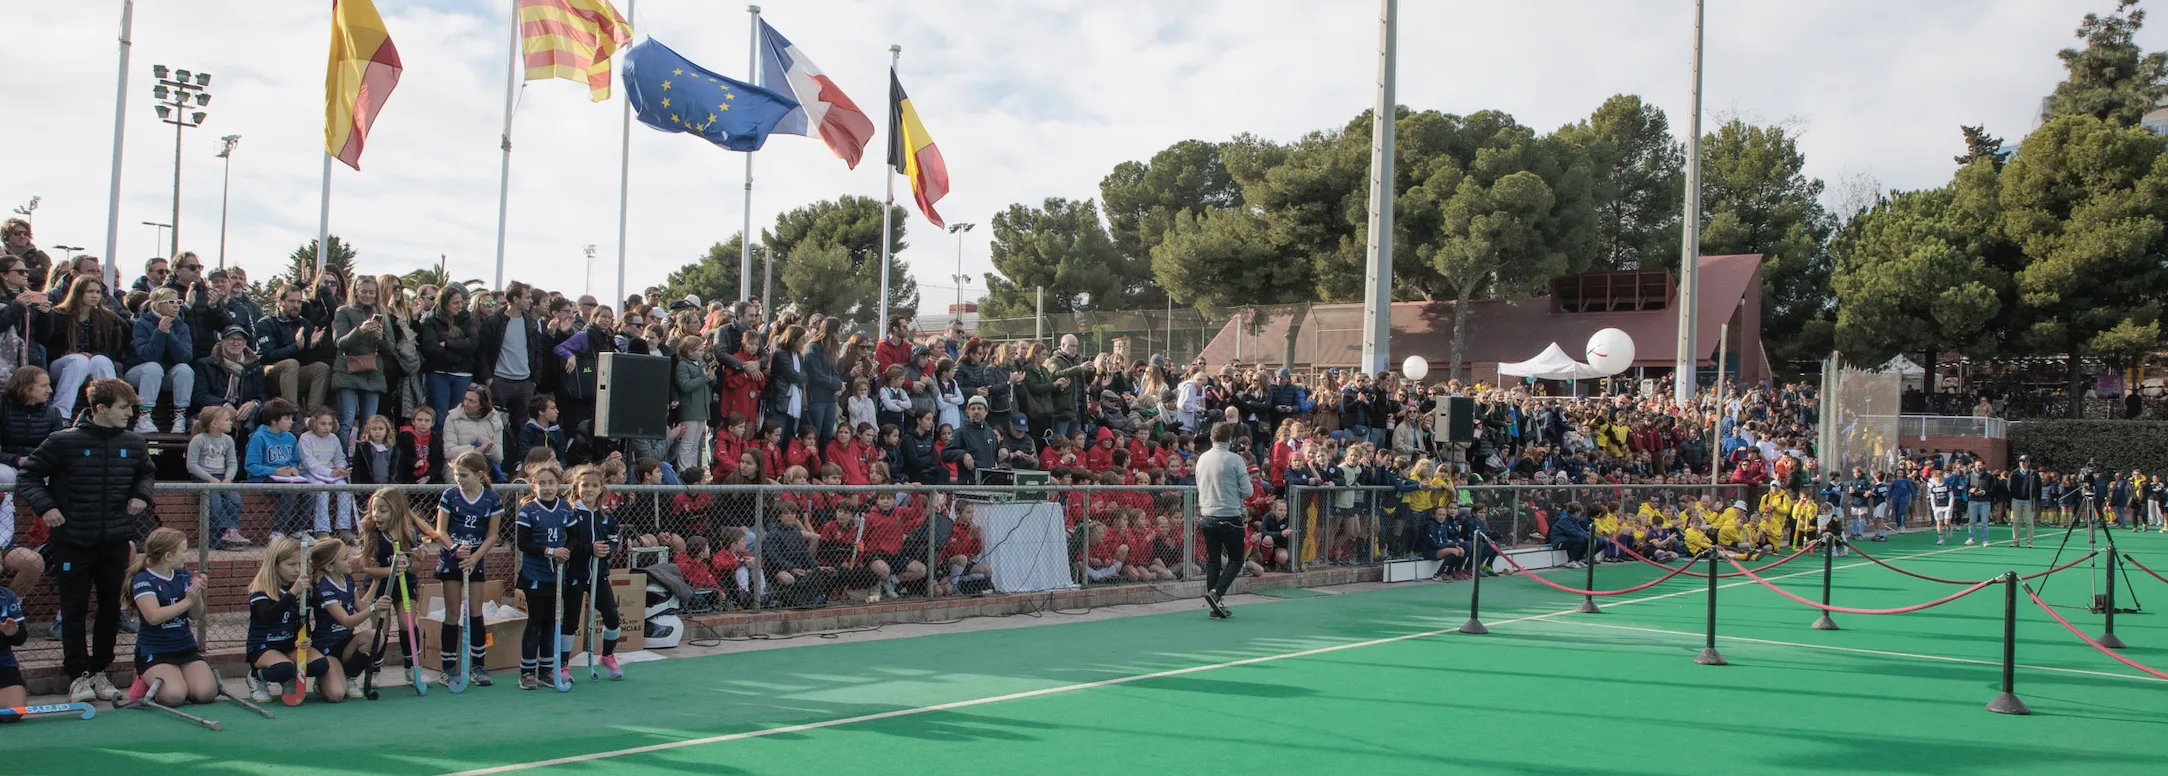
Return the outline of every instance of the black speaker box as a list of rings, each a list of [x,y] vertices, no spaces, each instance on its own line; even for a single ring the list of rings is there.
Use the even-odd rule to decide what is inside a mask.
[[[599,355],[596,374],[597,389],[595,435],[612,439],[662,439],[668,435],[668,408],[671,378],[671,358],[663,356],[610,352]]]
[[[1441,408],[1445,417],[1444,441],[1455,443],[1471,443],[1475,441],[1475,415],[1476,401],[1471,397],[1449,396]]]

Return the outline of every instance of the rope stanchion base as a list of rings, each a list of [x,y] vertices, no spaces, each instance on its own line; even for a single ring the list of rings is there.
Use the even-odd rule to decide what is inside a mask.
[[[1728,665],[1728,661],[1712,646],[1701,651],[1693,661],[1698,665],[1721,666]]]
[[[1489,633],[1489,629],[1477,618],[1472,617],[1457,629],[1460,634],[1474,635],[1484,635]]]
[[[1812,624],[1811,628],[1815,630],[1833,631],[1841,629],[1832,619],[1827,611],[1823,611],[1820,617]]]
[[[2103,634],[2095,640],[2100,646],[2118,650],[2125,649],[2127,645],[2115,634],[2110,632]]]
[[[1595,602],[1593,598],[1584,596],[1583,600],[1576,610],[1576,613],[1585,614],[1601,614],[1602,611]]]
[[[1997,713],[2015,715],[2030,715],[2031,711],[2027,705],[2013,693],[2003,692],[1986,706],[1987,710]]]

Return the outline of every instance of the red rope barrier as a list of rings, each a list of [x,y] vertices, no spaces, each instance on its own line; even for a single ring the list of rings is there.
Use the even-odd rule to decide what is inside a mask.
[[[1682,571],[1685,575],[1701,579],[1707,579],[1707,573],[1691,571],[1692,565],[1679,569],[1647,558],[1623,545],[1616,545],[1620,549],[1645,563],[1670,571]],[[1756,568],[1755,572],[1762,572],[1785,564],[1800,557],[1813,550],[1816,545],[1810,544],[1790,556]],[[1742,576],[1740,572],[1718,573],[1719,578],[1731,578]]]
[[[1981,582],[1944,598],[1910,606],[1888,609],[1862,609],[1821,604],[1801,597],[1778,587],[1740,566],[1735,559],[1725,558],[1733,566],[1738,568],[1749,578],[1772,591],[1801,604],[1826,611],[1862,615],[1884,615],[1914,612],[1949,603],[1995,584],[2000,580],[1989,580]]]
[[[1620,595],[1636,592],[1650,588],[1669,580],[1684,573],[1685,569],[1674,570],[1670,573],[1646,583],[1628,588],[1610,591],[1593,591],[1567,587],[1550,581],[1532,573],[1516,561],[1493,542],[1486,540],[1497,555],[1529,578],[1554,589],[1571,594],[1604,597]]]
[[[2138,663],[2101,645],[2098,641],[2079,630],[2036,595],[2029,585],[2022,585],[2029,598],[2052,618],[2088,645],[2100,652],[2128,666],[2160,679],[2168,680],[2168,673]]]
[[[2168,583],[2168,577],[2164,577],[2160,574],[2145,566],[2137,560],[2126,554],[2120,556],[2125,561],[2139,568],[2147,574],[2164,583]]]
[[[2050,575],[2072,567],[2088,560],[2097,555],[2097,551],[2093,551],[2070,562],[2063,565],[2032,574],[2018,577],[2019,581],[2026,581]]]

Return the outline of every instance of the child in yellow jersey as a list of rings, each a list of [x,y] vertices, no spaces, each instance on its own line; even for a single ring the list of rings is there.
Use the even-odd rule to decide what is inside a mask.
[[[1815,502],[1810,499],[1800,498],[1791,500],[1790,512],[1788,516],[1791,522],[1791,547],[1804,547],[1816,529],[1816,520],[1820,512]]]
[[[1681,537],[1689,554],[1698,555],[1708,550],[1711,544],[1708,534],[1706,522],[1697,517],[1690,522],[1687,528],[1682,531]]]
[[[1789,495],[1783,490],[1779,488],[1772,488],[1762,496],[1759,503],[1760,511],[1765,512],[1772,512],[1776,514],[1788,514],[1791,506]]]

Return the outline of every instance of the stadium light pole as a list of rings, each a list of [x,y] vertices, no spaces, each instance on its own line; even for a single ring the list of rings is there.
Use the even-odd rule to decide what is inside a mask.
[[[1701,106],[1703,55],[1703,0],[1696,0],[1694,14],[1694,39],[1688,149],[1685,175],[1681,256],[1681,281],[1678,292],[1679,305],[1675,362],[1674,403],[1682,409],[1692,406],[1695,396],[1697,360],[1694,316],[1698,294],[1698,276],[1701,206]],[[1719,365],[1719,385],[1721,385],[1721,365]]]
[[[24,204],[16,207],[13,212],[24,217],[25,220],[34,224],[34,212],[39,206],[41,202],[41,196],[34,195]]]
[[[164,230],[172,228],[170,224],[161,223],[152,221],[144,221],[140,224],[154,227],[154,255],[158,246],[166,243],[165,234]],[[108,264],[117,263],[109,260]]]
[[[72,263],[75,253],[86,250],[82,246],[53,245],[52,248],[56,250],[62,250],[66,256],[65,262]]]
[[[108,208],[108,220],[105,245],[107,288],[114,288],[118,275],[116,256],[118,249],[119,214],[128,73],[132,41],[133,0],[124,0],[118,41],[119,45],[114,123],[112,135],[112,158],[110,168]]]
[[[1397,104],[1395,94],[1395,55],[1397,24],[1397,0],[1381,0],[1378,85],[1373,130],[1368,214],[1364,311],[1364,330],[1361,356],[1364,370],[1372,374],[1386,370],[1390,357],[1389,347],[1392,274],[1392,244],[1395,165],[1394,150]]]
[[[179,69],[169,70],[165,65],[153,65],[153,74],[156,81],[152,93],[156,103],[153,109],[161,120],[175,127],[175,148],[170,241],[168,257],[179,257],[178,226],[180,222],[180,201],[183,137],[184,129],[200,127],[207,117],[205,109],[212,98],[207,88],[212,78],[210,74]]]
[[[226,267],[227,224],[228,207],[230,200],[230,171],[232,154],[241,138],[238,134],[221,137],[222,147],[216,157],[225,161],[222,188],[218,268],[222,270]]]
[[[962,235],[970,231],[976,226],[972,223],[957,223],[949,227],[947,231],[951,234],[957,236],[957,272],[952,276],[952,280],[957,284],[956,299],[956,304],[952,312],[952,317],[960,317],[962,310],[963,287],[970,282],[970,277],[962,272],[964,242]]]

